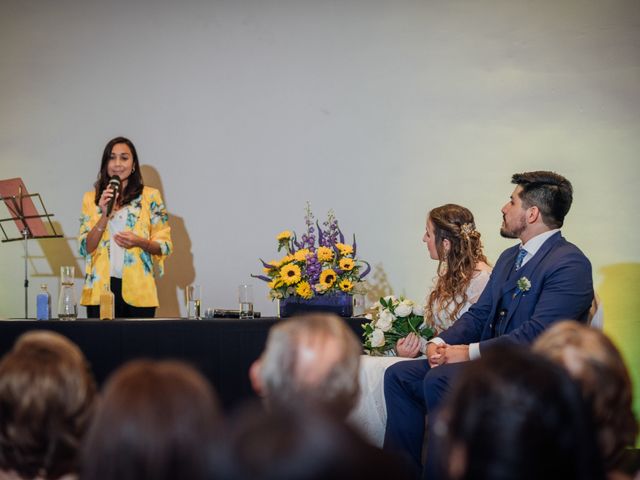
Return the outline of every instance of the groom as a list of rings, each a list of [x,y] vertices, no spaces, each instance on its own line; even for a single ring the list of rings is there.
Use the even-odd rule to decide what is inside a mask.
[[[590,262],[580,250],[561,236],[560,229],[572,203],[572,186],[568,180],[554,172],[538,171],[512,175],[512,183],[517,185],[508,202],[502,209],[503,221],[500,233],[503,237],[519,239],[520,243],[503,252],[496,264],[489,281],[479,300],[448,329],[430,341],[427,347],[427,360],[400,362],[388,368],[385,375],[384,386],[388,417],[384,445],[385,449],[402,451],[409,454],[417,469],[421,469],[421,454],[424,435],[425,415],[430,414],[426,471],[428,478],[436,478],[438,456],[433,454],[441,440],[433,414],[450,388],[451,383],[466,361],[476,359],[495,345],[509,343],[529,346],[540,333],[554,322],[565,319],[585,321],[594,295]]]

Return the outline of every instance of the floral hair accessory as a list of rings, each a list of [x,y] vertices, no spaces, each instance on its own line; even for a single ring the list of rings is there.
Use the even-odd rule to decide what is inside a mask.
[[[523,294],[530,290],[532,285],[530,281],[527,277],[524,276],[519,279],[518,279],[516,283],[517,289],[515,293],[513,294],[513,298],[515,298],[518,294],[523,293]]]
[[[463,236],[467,237],[472,234],[475,230],[475,225],[472,223],[463,223],[460,228]]]

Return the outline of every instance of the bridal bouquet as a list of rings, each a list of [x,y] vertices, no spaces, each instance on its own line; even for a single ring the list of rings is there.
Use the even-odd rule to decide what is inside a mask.
[[[434,333],[432,329],[424,325],[424,307],[402,297],[389,296],[382,298],[372,306],[372,312],[366,315],[370,322],[363,325],[364,348],[371,355],[377,356],[384,355],[393,350],[398,340],[413,332],[427,340],[433,337]]]
[[[299,238],[294,231],[285,230],[276,236],[279,252],[284,250],[285,254],[282,258],[266,262],[260,258],[263,268],[263,275],[251,275],[268,283],[270,289],[269,294],[271,299],[283,299],[294,295],[308,300],[316,296],[337,293],[353,295],[360,282],[370,271],[369,264],[357,258],[357,248],[354,234],[352,244],[347,244],[332,210],[328,212],[327,219],[321,226],[312,213],[309,203],[307,203],[305,216],[306,232]]]

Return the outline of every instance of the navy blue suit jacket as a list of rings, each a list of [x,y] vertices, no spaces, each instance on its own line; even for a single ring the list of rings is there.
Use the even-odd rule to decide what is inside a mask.
[[[568,319],[586,321],[594,295],[593,289],[591,264],[584,254],[574,245],[566,241],[558,232],[545,241],[536,254],[518,271],[513,271],[520,245],[515,245],[502,253],[494,268],[487,286],[476,303],[448,329],[439,335],[446,343],[453,345],[480,342],[480,351],[496,344],[506,342],[529,344],[553,322]],[[508,299],[501,307],[507,310],[506,316],[494,333],[494,324],[501,299]],[[525,276],[531,283],[530,289],[524,293],[518,290],[517,281]]]

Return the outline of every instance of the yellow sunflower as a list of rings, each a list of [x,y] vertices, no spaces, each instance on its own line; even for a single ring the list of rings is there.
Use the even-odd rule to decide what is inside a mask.
[[[279,265],[282,266],[294,260],[294,256],[290,254],[288,254],[282,258],[279,262]]]
[[[287,230],[285,230],[278,234],[276,238],[279,242],[289,240],[292,236],[292,232]]]
[[[339,268],[344,271],[351,271],[354,267],[354,263],[353,259],[349,258],[342,258],[339,262]]]
[[[353,287],[353,283],[349,280],[347,279],[343,279],[343,280],[339,282],[339,288],[344,292],[349,292],[351,291]]]
[[[293,256],[296,261],[300,262],[304,262],[306,259],[307,255],[311,254],[310,253],[309,249],[305,248],[306,249],[301,249],[295,252]]]
[[[333,286],[337,278],[335,271],[332,269],[327,269],[322,271],[321,275],[319,280],[321,285],[322,285],[327,289]]]
[[[283,266],[280,270],[280,274],[282,281],[288,285],[292,285],[298,283],[301,278],[301,270],[297,265],[293,264],[288,264]]]
[[[270,282],[267,283],[267,284],[270,289],[274,289],[279,288],[282,284],[283,283],[281,279],[275,279]]]
[[[334,253],[330,248],[326,247],[319,247],[317,251],[317,256],[319,261],[324,262],[328,262],[332,260],[334,255]]]
[[[350,245],[345,244],[341,243],[337,242],[339,243],[336,243],[336,246],[340,252],[340,254],[344,256],[349,255],[353,253],[353,247]]]
[[[311,285],[306,281],[301,281],[296,287],[296,293],[300,296],[305,299],[309,299],[313,296],[313,292],[311,288]]]

